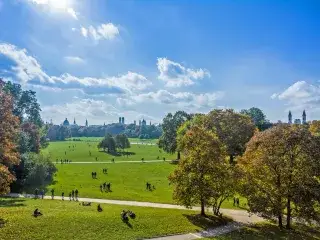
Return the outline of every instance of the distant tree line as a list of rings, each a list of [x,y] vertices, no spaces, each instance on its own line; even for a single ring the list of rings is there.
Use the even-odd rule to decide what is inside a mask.
[[[98,126],[88,126],[88,127],[72,125],[70,126],[56,125],[52,125],[48,124],[48,131],[46,137],[52,141],[62,141],[67,138],[74,137],[103,137],[107,134],[111,134],[113,135],[120,134],[124,134],[130,138],[155,139],[159,138],[161,136],[162,132],[161,126],[149,125],[144,126],[140,126],[132,124],[126,125],[115,123],[106,125]]]

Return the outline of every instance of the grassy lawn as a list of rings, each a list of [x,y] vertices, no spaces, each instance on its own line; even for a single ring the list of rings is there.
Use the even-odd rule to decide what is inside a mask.
[[[151,143],[156,144],[158,141],[158,139],[145,139],[133,138],[129,138],[129,141],[135,143]],[[80,139],[81,141],[96,142],[101,141],[102,137],[73,137],[75,138],[70,138],[66,140]]]
[[[221,225],[222,221],[216,218],[204,219],[187,210],[178,210],[135,207],[101,204],[103,212],[97,212],[97,203],[89,207],[80,206],[78,202],[26,199],[0,199],[0,239],[59,239],[138,239],[173,234],[192,232],[210,227]],[[122,222],[120,218],[120,213],[123,209],[130,210],[136,213],[136,219],[130,220],[128,225]],[[36,207],[44,214],[36,219],[32,214]]]
[[[66,195],[74,189],[78,189],[81,197],[102,198],[108,199],[129,200],[154,202],[165,203],[175,203],[172,198],[172,187],[170,186],[167,178],[176,166],[167,162],[149,163],[117,163],[123,161],[141,161],[141,157],[147,160],[157,160],[158,155],[161,160],[164,156],[168,160],[175,159],[175,155],[167,154],[162,151],[160,152],[158,146],[132,144],[129,151],[133,153],[130,157],[122,156],[113,156],[103,152],[98,152],[96,138],[80,138],[89,140],[92,142],[82,141],[71,141],[51,142],[48,148],[44,149],[43,153],[50,155],[53,162],[57,159],[68,159],[74,162],[108,162],[105,164],[100,163],[98,164],[57,164],[58,171],[52,184],[47,187],[48,190],[55,189],[55,194],[60,196],[63,191]],[[100,184],[111,182],[112,192],[106,193],[100,191]],[[222,204],[222,208],[234,208],[232,198]],[[157,188],[153,191],[146,191],[146,182],[149,182]],[[97,179],[91,179],[91,172],[97,172]],[[240,197],[240,205],[244,208],[245,200]],[[108,175],[102,173],[102,168],[108,168]],[[112,158],[115,158],[115,164],[110,163]],[[91,156],[88,152],[91,151]]]
[[[67,195],[73,189],[78,189],[80,197],[102,198],[107,199],[128,200],[154,202],[165,203],[175,203],[172,198],[172,186],[170,186],[167,177],[174,169],[176,166],[166,162],[162,162],[158,163],[138,163],[100,164],[57,164],[58,171],[55,176],[53,184],[47,187],[49,192],[53,187],[56,195],[60,196],[63,191]],[[110,182],[112,192],[101,192],[99,186],[105,182]],[[231,199],[223,203],[222,208],[237,208],[233,206],[233,200]],[[155,186],[156,190],[150,191],[146,190],[146,183],[147,181]],[[92,179],[91,172],[97,172],[97,179]],[[102,171],[103,167],[108,169],[108,174],[103,174]],[[243,206],[244,200],[240,199],[240,205]]]
[[[203,238],[205,239],[228,240],[255,240],[275,239],[280,239],[287,240],[285,239],[298,240],[313,240],[320,239],[320,231],[304,226],[297,226],[291,231],[285,230],[280,230],[276,225],[269,223],[261,223],[250,227],[246,227],[238,231],[234,231],[234,232],[217,237],[213,238]]]
[[[98,142],[89,142],[81,141],[77,142],[69,141],[61,141],[59,142],[50,142],[49,147],[43,150],[43,153],[49,154],[51,158],[54,162],[61,159],[67,159],[71,160],[75,162],[95,162],[97,157],[98,162],[105,161],[110,162],[113,158],[117,161],[130,161],[132,160],[137,161],[141,161],[142,157],[145,160],[157,160],[158,156],[161,161],[164,157],[167,160],[171,160],[175,159],[176,155],[169,154],[164,152],[154,145],[132,144],[128,151],[133,154],[129,156],[114,156],[105,152],[99,151],[97,147]],[[91,156],[89,155],[91,151]]]

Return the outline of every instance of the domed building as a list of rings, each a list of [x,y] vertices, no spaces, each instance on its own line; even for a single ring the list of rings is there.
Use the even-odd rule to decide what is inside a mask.
[[[63,126],[69,126],[70,124],[67,118],[66,118],[63,123]]]

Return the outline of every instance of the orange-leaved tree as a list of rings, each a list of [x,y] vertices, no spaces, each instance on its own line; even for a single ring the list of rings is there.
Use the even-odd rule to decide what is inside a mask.
[[[19,155],[16,144],[17,136],[19,129],[19,119],[12,114],[13,108],[13,104],[12,97],[4,91],[4,83],[0,78],[0,194],[7,194],[10,190],[10,185],[15,179],[14,175],[10,174],[9,168],[13,166],[19,164]]]

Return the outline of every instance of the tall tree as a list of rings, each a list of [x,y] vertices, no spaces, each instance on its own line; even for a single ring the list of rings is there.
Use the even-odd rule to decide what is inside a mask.
[[[183,111],[179,111],[172,115],[171,113],[167,114],[167,115],[163,120],[162,128],[163,132],[159,140],[159,147],[163,149],[165,151],[169,153],[175,153],[177,149],[177,131],[180,126],[186,121],[191,119],[191,115],[190,115]],[[180,151],[178,151],[177,156],[178,161],[180,158]]]
[[[28,90],[22,90],[21,85],[9,81],[5,83],[4,84],[4,90],[12,95],[13,99],[13,104],[14,108],[13,112],[15,116],[18,116],[21,122],[27,121],[32,123],[39,127],[43,126],[43,122],[40,115],[41,109],[36,97],[36,93],[34,91]]]
[[[192,126],[183,137],[179,139],[179,147],[183,152],[183,157],[178,166],[175,170],[169,177],[170,182],[174,185],[174,193],[173,198],[187,207],[191,207],[197,204],[201,204],[201,215],[205,215],[205,206],[210,204],[210,199],[213,195],[215,190],[213,187],[213,183],[218,180],[216,173],[220,171],[218,169],[225,161],[225,150],[222,144],[214,133],[198,126]]]
[[[227,152],[230,159],[230,163],[234,163],[234,157],[242,154],[245,150],[245,145],[250,139],[253,135],[255,131],[255,127],[253,123],[249,117],[235,112],[231,109],[222,110],[218,109],[215,109],[208,114],[205,121],[205,125],[207,129],[215,129],[216,132],[220,140],[224,143],[227,148]]]
[[[101,142],[99,142],[98,147],[99,148],[103,148],[105,152],[105,150],[106,148],[108,153],[113,152],[117,151],[116,150],[116,142],[114,138],[113,138],[111,134],[107,134]]]
[[[307,220],[314,220],[319,221],[319,197],[320,185],[316,178],[320,175],[320,159],[319,138],[313,137],[306,126],[296,125],[280,124],[263,132],[257,133],[250,141],[247,145],[246,152],[240,160],[238,165],[243,174],[242,183],[243,184],[242,193],[248,200],[248,206],[252,212],[260,213],[271,218],[277,216],[279,227],[282,227],[283,216],[286,214],[286,227],[290,228],[293,215]]]
[[[4,82],[0,80],[0,194],[8,193],[10,184],[15,180],[15,177],[10,173],[9,168],[19,164],[19,154],[17,150],[17,146],[15,141],[18,139],[19,123],[19,119],[13,115],[13,104],[12,97],[8,93],[4,91]]]
[[[262,110],[256,107],[253,107],[249,109],[244,109],[240,111],[240,113],[248,116],[251,118],[257,128],[261,131],[266,129],[272,126],[272,124],[267,120],[265,115]]]

